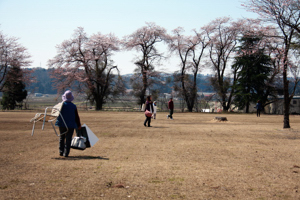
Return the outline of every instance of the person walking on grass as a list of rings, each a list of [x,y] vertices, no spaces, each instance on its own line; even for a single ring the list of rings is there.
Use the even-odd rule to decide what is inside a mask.
[[[153,119],[156,119],[156,115],[157,109],[156,101],[154,101],[153,104],[153,116],[152,114]]]
[[[172,117],[174,108],[173,98],[170,98],[169,102],[168,103],[169,115],[167,115],[167,119],[171,118],[169,119],[173,120],[173,115]]]
[[[147,98],[145,104],[145,112],[146,110],[149,111],[151,113],[153,113],[153,105],[152,101],[151,96],[147,96]],[[151,119],[152,115],[147,116],[145,113],[146,118],[144,122],[144,125],[146,128],[147,124],[148,121],[148,127],[151,127],[150,122],[151,124]]]
[[[76,105],[71,102],[74,100],[74,96],[73,96],[71,91],[67,90],[62,96],[63,103],[61,111],[62,118],[61,116],[58,117],[56,122],[55,125],[59,127],[60,134],[59,147],[59,152],[60,156],[63,156],[68,157],[70,150],[73,133],[75,128],[81,129],[81,124]],[[66,127],[65,125],[66,122]]]
[[[260,113],[262,109],[262,105],[260,100],[258,100],[256,105],[257,113],[257,117],[260,117]]]

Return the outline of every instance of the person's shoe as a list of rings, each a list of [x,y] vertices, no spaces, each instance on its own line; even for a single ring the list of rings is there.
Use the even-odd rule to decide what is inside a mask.
[[[68,154],[64,152],[63,155],[64,157],[68,157]]]
[[[172,117],[171,120],[174,120]]]
[[[143,125],[146,127],[146,124]]]
[[[169,119],[169,116],[167,114],[167,119]]]
[[[63,156],[63,153],[58,154],[61,156]]]

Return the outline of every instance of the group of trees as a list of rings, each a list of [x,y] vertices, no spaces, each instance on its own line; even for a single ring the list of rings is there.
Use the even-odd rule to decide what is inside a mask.
[[[290,128],[289,117],[290,103],[295,93],[297,82],[298,84],[298,76],[299,59],[296,58],[295,55],[299,55],[299,49],[293,48],[294,44],[299,44],[299,38],[296,36],[300,34],[300,0],[249,0],[248,4],[244,6],[250,10],[260,15],[261,19],[268,23],[274,23],[278,31],[279,41],[279,55],[276,56],[279,60],[280,68],[283,81],[284,103],[284,128]],[[289,92],[289,86],[290,82],[288,79],[288,73],[291,72],[295,78],[295,86],[293,90]]]
[[[27,66],[31,63],[30,59],[30,55],[28,54],[27,49],[18,43],[18,39],[13,37],[9,37],[0,32],[0,90],[3,94],[2,100],[1,102],[3,109],[14,109],[18,103],[22,102],[27,96],[27,92],[25,89],[25,82],[29,83],[29,78],[30,74],[21,69],[22,67]]]
[[[197,101],[197,74],[204,68],[210,68],[214,75],[211,79],[211,83],[222,105],[224,111],[228,111],[233,104],[243,107],[248,111],[250,103],[260,100],[266,105],[268,96],[276,95],[277,83],[282,79],[284,98],[284,128],[289,128],[289,108],[292,97],[293,98],[298,81],[299,47],[299,36],[300,4],[299,0],[247,0],[245,8],[260,15],[260,19],[240,19],[234,20],[228,17],[219,18],[202,27],[198,30],[193,30],[192,35],[186,36],[183,28],[179,27],[173,30],[170,34],[163,28],[153,23],[148,23],[131,34],[120,39],[112,34],[103,35],[99,33],[88,36],[81,27],[76,29],[72,38],[63,42],[57,46],[57,55],[49,61],[49,68],[53,69],[53,79],[55,79],[55,87],[60,91],[71,88],[79,92],[85,92],[91,102],[96,104],[96,110],[101,110],[103,105],[109,97],[122,94],[125,88],[118,70],[112,59],[115,52],[122,50],[135,50],[139,53],[134,62],[136,69],[131,82],[134,94],[139,100],[139,104],[144,103],[147,90],[152,94],[151,86],[155,83],[166,84],[160,78],[157,69],[168,52],[179,60],[178,66],[174,66],[174,84],[173,88],[184,100],[189,111],[193,111],[194,106]],[[4,91],[5,85],[9,89],[8,78],[8,67],[19,68],[29,64],[28,55],[25,48],[15,51],[20,53],[7,62],[4,45],[1,45],[1,64],[0,91]],[[287,76],[294,76],[294,88],[290,90],[290,81]],[[166,46],[167,52],[160,52],[162,44]],[[12,44],[16,44],[16,40],[8,37]]]

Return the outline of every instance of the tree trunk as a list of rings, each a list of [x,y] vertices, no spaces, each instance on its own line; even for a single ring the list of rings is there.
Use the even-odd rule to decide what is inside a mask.
[[[224,94],[223,90],[222,93],[222,102],[223,112],[228,112],[228,108],[229,110],[226,99],[226,94]]]
[[[289,117],[289,103],[285,102],[284,103],[284,124],[283,128],[290,128]]]
[[[143,103],[144,104],[146,100],[145,97],[145,91],[147,91],[143,89],[140,96],[140,103],[141,107]]]
[[[99,98],[97,98],[96,100],[95,98],[96,105],[95,110],[98,111],[103,109],[103,99]]]
[[[194,84],[192,91],[191,91],[189,96],[189,92],[185,90],[184,92],[183,90],[186,99],[185,99],[187,106],[189,112],[192,112],[195,104],[195,101],[197,93],[195,86]]]
[[[289,83],[287,79],[286,68],[285,68],[283,73],[284,89],[284,124],[283,128],[290,128],[289,118],[290,102],[289,92],[288,87],[289,89]]]
[[[290,102],[292,98],[289,94],[289,80],[287,78],[287,71],[288,67],[287,63],[288,53],[289,46],[288,45],[287,46],[288,42],[284,42],[286,43],[286,49],[284,54],[284,58],[283,75],[284,95],[284,124],[283,128],[290,128],[289,118]]]
[[[142,71],[143,77],[142,75],[143,86],[140,97],[141,105],[144,103],[145,103],[146,99],[145,98],[146,91],[148,86],[147,79],[146,71],[144,71],[146,70]]]
[[[251,92],[249,91],[247,91],[246,102],[246,113],[249,113],[250,102],[248,94]]]
[[[194,111],[193,110],[193,103],[192,103],[188,101],[186,101],[189,113],[190,112]]]
[[[249,101],[247,101],[246,104],[246,113],[249,113]]]

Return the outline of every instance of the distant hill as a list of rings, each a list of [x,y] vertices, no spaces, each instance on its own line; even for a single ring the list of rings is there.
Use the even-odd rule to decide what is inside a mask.
[[[53,88],[52,84],[52,80],[50,77],[50,70],[42,68],[35,68],[33,74],[32,72],[32,76],[36,78],[36,82],[31,84],[30,86],[26,88],[26,90],[33,93],[52,94],[56,94],[57,92],[57,90]],[[31,69],[30,69],[28,70],[33,70]]]
[[[50,77],[50,70],[42,68],[35,68],[33,74],[32,74],[36,79],[37,83],[32,83],[29,87],[25,88],[30,92],[34,93],[51,94],[56,94],[57,90],[53,88],[52,83],[53,80]],[[156,84],[155,86],[155,83],[151,89],[156,89],[160,90],[161,93],[171,93],[174,82],[173,81],[173,74],[166,74],[162,73],[162,79],[165,84],[164,86]],[[199,74],[197,77],[198,92],[211,92],[213,91],[209,83],[209,77],[211,76],[207,75]],[[124,81],[125,86],[127,89],[131,89],[130,78],[131,78],[133,74],[125,74],[127,75],[122,75],[122,77]]]

